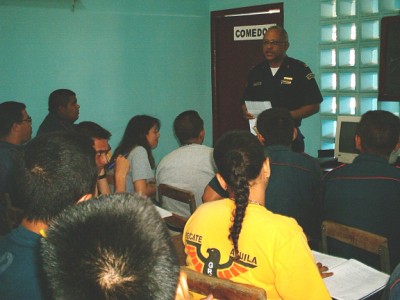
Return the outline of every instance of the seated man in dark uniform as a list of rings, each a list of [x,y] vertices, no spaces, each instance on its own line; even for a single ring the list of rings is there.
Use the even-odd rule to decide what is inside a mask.
[[[355,140],[356,147],[361,153],[351,164],[340,166],[328,173],[323,180],[323,195],[324,219],[331,220],[338,223],[350,226],[383,236],[388,238],[391,267],[394,268],[400,261],[400,169],[390,165],[388,161],[390,154],[399,147],[400,121],[398,117],[387,111],[369,111],[363,115],[357,129]],[[335,241],[328,241],[330,254],[350,258],[354,258],[379,269],[379,260],[377,256]]]
[[[49,113],[41,124],[38,130],[37,135],[57,131],[74,131],[74,123],[79,117],[79,110],[80,106],[78,105],[76,95],[73,91],[66,89],[59,89],[52,92],[49,96],[48,107]]]
[[[296,137],[296,129],[294,126],[294,121],[288,110],[281,108],[272,108],[263,112],[258,116],[257,123],[258,137],[261,143],[266,146],[265,150],[270,159],[271,174],[268,186],[266,190],[266,201],[265,206],[273,212],[288,216],[295,218],[304,231],[312,241],[319,239],[320,217],[321,206],[319,202],[321,173],[318,162],[308,155],[294,152],[290,149],[291,143]],[[204,202],[219,199],[226,193],[219,185],[215,185],[217,181],[213,179],[206,188],[203,197]]]
[[[17,207],[19,206],[15,199],[16,185],[11,175],[16,161],[18,158],[23,144],[31,139],[32,129],[32,119],[27,113],[25,104],[13,101],[0,103],[0,234],[4,234],[10,229],[6,215],[7,198],[6,194],[8,195],[13,205]]]

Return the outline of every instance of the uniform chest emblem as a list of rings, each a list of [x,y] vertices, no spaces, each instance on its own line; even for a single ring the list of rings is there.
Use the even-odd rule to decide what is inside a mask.
[[[263,85],[262,84],[261,80],[260,82],[255,82],[253,83],[253,87],[259,86]]]
[[[291,77],[283,77],[282,81],[281,79],[281,84],[284,85],[291,85],[292,83],[293,78]]]
[[[315,77],[313,73],[310,73],[306,75],[306,78],[309,80],[313,79]]]

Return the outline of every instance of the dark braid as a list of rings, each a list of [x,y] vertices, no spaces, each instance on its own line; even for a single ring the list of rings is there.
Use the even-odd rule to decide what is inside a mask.
[[[257,177],[261,170],[265,157],[262,147],[256,137],[247,131],[234,131],[226,134],[219,139],[216,144],[214,150],[214,159],[219,172],[226,182],[230,193],[234,197],[235,203],[235,208],[233,212],[233,222],[229,230],[230,232],[228,237],[232,242],[234,247],[235,259],[239,259],[238,241],[249,200],[249,182]]]

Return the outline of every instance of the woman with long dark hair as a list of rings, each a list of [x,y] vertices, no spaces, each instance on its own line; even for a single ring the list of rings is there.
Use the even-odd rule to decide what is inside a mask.
[[[150,197],[155,195],[156,187],[153,170],[155,167],[155,162],[152,153],[152,149],[156,148],[158,144],[160,124],[160,121],[156,118],[145,115],[137,115],[130,119],[123,136],[113,155],[112,161],[120,155],[127,156],[127,158],[130,162],[130,170],[126,177],[126,192],[136,192]]]
[[[214,159],[219,171],[217,178],[223,188],[229,193],[230,197],[222,200],[206,203],[198,207],[186,224],[184,232],[184,242],[187,255],[187,265],[198,272],[264,288],[269,299],[291,299],[318,300],[331,299],[322,279],[304,234],[301,228],[294,219],[270,212],[265,207],[265,192],[270,175],[269,160],[265,156],[261,145],[255,136],[246,131],[234,131],[226,134],[219,139],[214,148]]]

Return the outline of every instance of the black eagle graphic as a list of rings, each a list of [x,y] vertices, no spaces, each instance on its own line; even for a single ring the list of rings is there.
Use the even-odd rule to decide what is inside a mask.
[[[229,257],[228,261],[221,263],[221,255],[219,250],[215,248],[207,248],[208,257],[204,256],[201,251],[201,244],[191,241],[187,241],[187,245],[186,248],[187,252],[190,257],[196,271],[207,275],[216,277],[229,279],[237,276],[248,271],[248,270],[256,267],[255,265],[241,261],[242,260],[235,261],[233,257]]]

